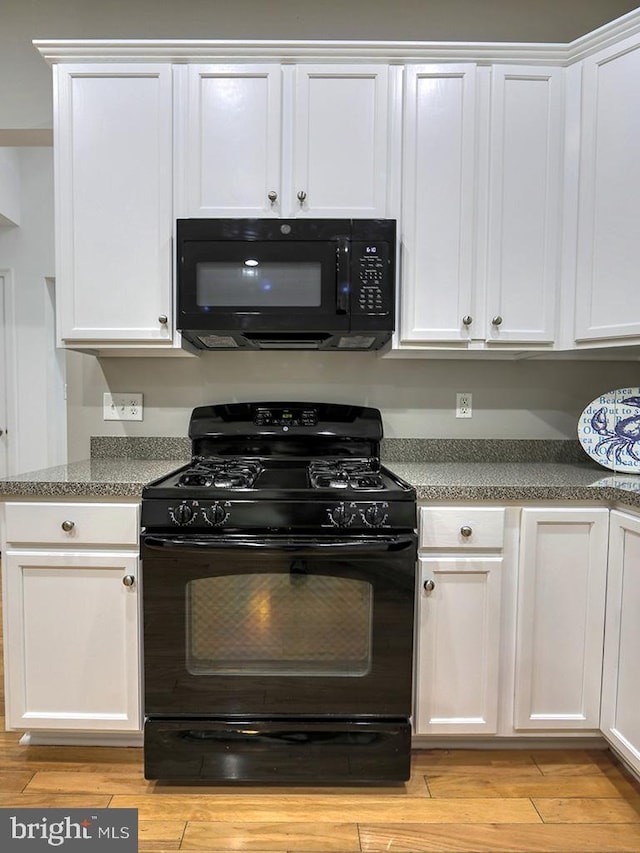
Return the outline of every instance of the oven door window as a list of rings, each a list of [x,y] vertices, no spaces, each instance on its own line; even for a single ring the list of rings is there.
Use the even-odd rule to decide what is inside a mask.
[[[262,573],[200,578],[187,583],[186,608],[186,669],[192,675],[363,677],[371,671],[372,643],[373,587],[364,580],[307,574],[302,561],[293,561],[289,573],[266,574]]]

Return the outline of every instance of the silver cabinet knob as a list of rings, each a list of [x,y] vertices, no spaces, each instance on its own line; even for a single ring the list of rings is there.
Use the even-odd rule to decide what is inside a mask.
[[[61,525],[62,530],[66,532],[70,532],[75,527],[75,523],[71,520],[64,520]]]
[[[467,525],[465,525],[461,527],[460,532],[463,537],[467,538],[471,536],[473,532],[472,528]]]
[[[297,198],[300,204],[302,205],[306,199],[307,195],[305,191],[300,190],[297,194]]]
[[[165,325],[168,323],[168,316],[164,314],[160,314],[162,315],[159,315],[158,320],[160,324]]]
[[[502,316],[498,315],[492,319],[492,325],[496,326],[500,326],[503,322],[503,320]]]
[[[135,577],[131,575],[127,575],[125,576],[124,576],[122,581],[125,586],[128,587],[132,587],[135,583]]]
[[[435,583],[433,579],[429,579],[424,582],[423,587],[426,592],[430,592],[434,590],[435,588]]]
[[[462,320],[463,324],[468,327],[472,324],[473,320],[473,318],[469,315],[465,315]]]
[[[268,193],[268,198],[272,205],[273,204],[277,201],[278,195],[276,191],[273,190]]]

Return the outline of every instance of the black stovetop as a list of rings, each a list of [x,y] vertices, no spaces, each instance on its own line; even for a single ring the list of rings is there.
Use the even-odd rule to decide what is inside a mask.
[[[261,526],[285,528],[415,528],[415,490],[379,463],[379,445],[383,433],[380,412],[373,408],[319,403],[242,403],[199,407],[192,414],[189,430],[194,452],[192,462],[143,488],[142,521],[147,528],[234,529]]]

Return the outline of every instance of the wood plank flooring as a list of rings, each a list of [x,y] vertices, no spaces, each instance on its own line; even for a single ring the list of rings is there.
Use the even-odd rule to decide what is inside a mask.
[[[18,733],[4,732],[4,719],[0,717],[0,807],[126,807],[139,809],[139,849],[148,853],[175,851],[275,853],[484,853],[640,853],[640,786],[629,777],[606,750],[423,750],[413,752],[411,781],[403,785],[371,788],[251,788],[179,786],[146,782],[142,775],[142,750],[133,748],[20,746]]]

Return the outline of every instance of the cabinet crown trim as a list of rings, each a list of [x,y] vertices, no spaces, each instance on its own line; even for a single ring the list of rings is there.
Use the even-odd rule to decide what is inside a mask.
[[[588,34],[568,43],[435,42],[425,41],[333,40],[279,40],[119,39],[94,39],[34,40],[33,44],[48,63],[69,62],[129,61],[191,63],[226,60],[235,61],[277,60],[290,62],[303,61],[374,61],[387,62],[456,61],[465,60],[490,64],[498,62],[569,65],[614,40],[640,31],[640,7]]]

